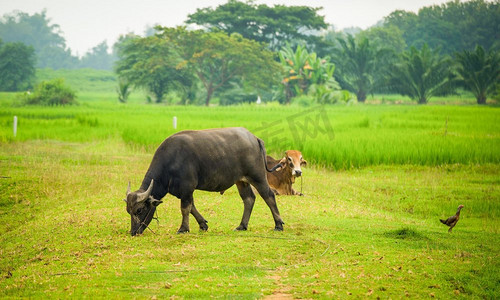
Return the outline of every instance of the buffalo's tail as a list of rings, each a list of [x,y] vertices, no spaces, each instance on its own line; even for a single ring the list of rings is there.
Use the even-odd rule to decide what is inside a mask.
[[[281,167],[281,164],[279,163],[272,168],[270,169],[268,168],[266,158],[266,151],[264,146],[264,142],[261,139],[257,138],[259,145],[260,151],[263,157],[264,165],[268,173],[269,172],[273,172],[280,167]]]

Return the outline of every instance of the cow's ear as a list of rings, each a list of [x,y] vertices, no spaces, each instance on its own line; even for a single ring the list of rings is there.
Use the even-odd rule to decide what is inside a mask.
[[[279,164],[282,165],[275,170],[275,171],[279,171],[283,169],[286,165],[286,157],[285,157],[279,161]]]
[[[301,164],[300,162],[301,166],[306,166],[307,165],[307,161],[305,160],[301,160]]]

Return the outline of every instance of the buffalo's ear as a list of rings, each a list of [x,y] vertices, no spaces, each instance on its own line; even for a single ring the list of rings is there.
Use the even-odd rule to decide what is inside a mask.
[[[305,160],[301,160],[301,161],[300,165],[303,166],[307,165],[307,161]]]
[[[154,199],[154,198],[150,196],[149,199],[150,203],[154,206],[156,207],[157,206],[163,202],[160,200]]]

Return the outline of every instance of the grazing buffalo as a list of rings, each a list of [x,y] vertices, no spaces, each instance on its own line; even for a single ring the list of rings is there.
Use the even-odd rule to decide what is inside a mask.
[[[266,159],[267,166],[274,166],[279,163],[282,167],[277,168],[275,172],[267,173],[267,178],[270,185],[272,189],[276,194],[281,195],[298,195],[303,196],[303,194],[294,190],[292,187],[296,177],[300,177],[302,174],[301,166],[307,165],[307,161],[303,159],[301,152],[296,150],[289,150],[285,152],[285,157],[279,161],[275,159],[268,155]]]
[[[235,184],[244,203],[244,209],[241,223],[235,230],[246,230],[255,200],[255,196],[250,185],[254,186],[271,210],[275,225],[275,230],[282,231],[284,223],[281,218],[276,204],[275,197],[266,179],[266,171],[271,172],[265,161],[266,153],[263,142],[243,127],[194,131],[182,131],[167,138],[157,149],[139,190],[132,192],[129,183],[126,200],[127,206],[127,211],[131,216],[131,235],[141,234],[147,227],[151,221],[157,206],[163,202],[161,200],[168,192],[181,200],[182,223],[177,233],[189,232],[189,213],[193,215],[197,221],[201,230],[208,230],[207,222],[201,214],[196,209],[193,198],[193,193],[195,189],[216,192],[224,191]]]

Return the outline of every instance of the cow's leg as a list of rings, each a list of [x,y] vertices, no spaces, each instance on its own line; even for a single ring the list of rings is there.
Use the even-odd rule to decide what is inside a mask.
[[[304,196],[305,195],[300,192],[295,191],[292,187],[291,192],[292,190],[292,195]]]
[[[252,190],[251,186],[247,183],[241,181],[236,183],[239,193],[243,201],[244,205],[244,210],[242,218],[240,225],[235,229],[237,230],[247,230],[250,217],[252,212],[256,197]]]
[[[200,230],[207,231],[208,229],[208,224],[207,226],[208,221],[204,219],[204,218],[197,210],[194,204],[194,201],[193,201],[191,210],[191,214],[194,216],[198,223],[200,227]]]
[[[275,231],[282,231],[284,222],[282,220],[278,210],[274,194],[268,184],[266,180],[261,180],[253,183],[254,186],[262,197],[270,209],[272,213],[275,223]]]
[[[191,213],[193,206],[193,199],[192,192],[190,195],[182,197],[181,200],[181,204],[182,222],[180,227],[177,233],[184,233],[189,232],[189,214]]]

